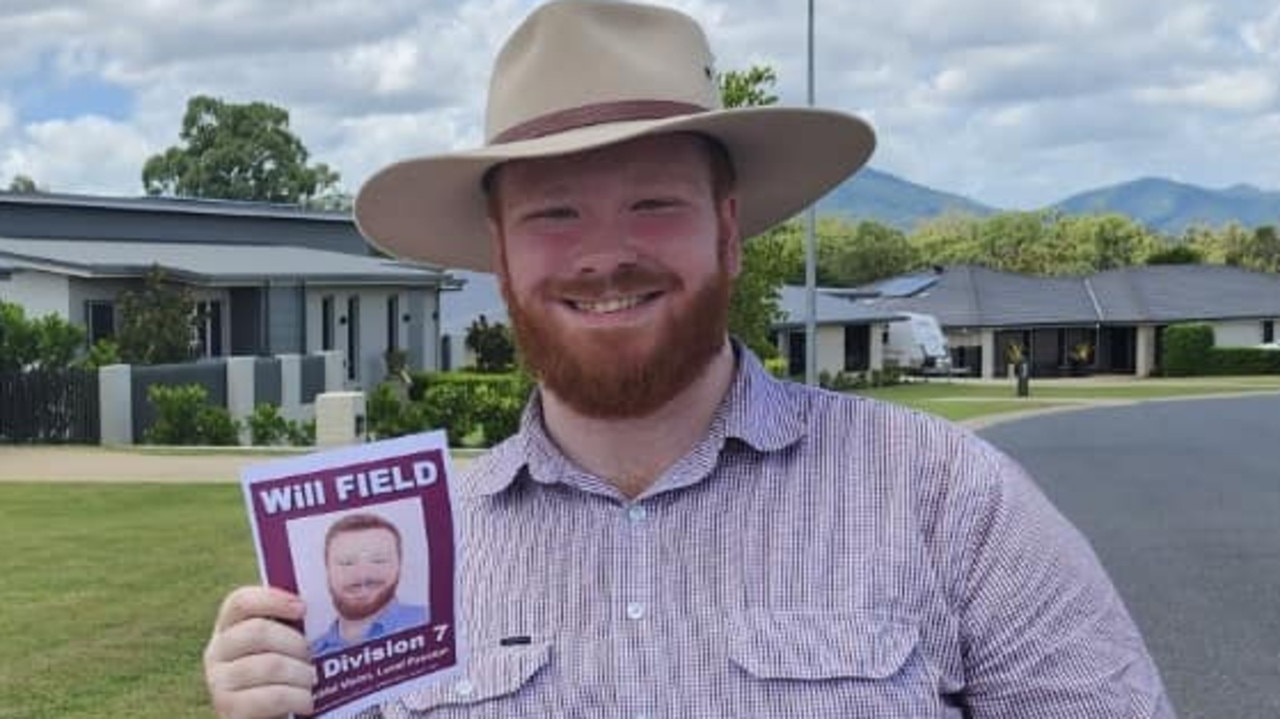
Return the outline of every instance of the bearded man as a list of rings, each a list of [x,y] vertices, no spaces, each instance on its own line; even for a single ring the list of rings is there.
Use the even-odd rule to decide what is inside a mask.
[[[322,635],[311,641],[311,655],[319,656],[427,623],[428,615],[425,606],[401,603],[397,598],[403,555],[401,534],[396,526],[380,516],[367,513],[347,514],[330,526],[325,536],[325,561],[327,584],[337,617]]]
[[[616,2],[561,0],[538,7],[498,55],[490,87],[485,146],[478,150],[405,160],[372,176],[356,199],[356,219],[367,238],[388,254],[445,266],[497,272],[520,347],[539,383],[516,434],[473,464],[460,484],[461,620],[471,644],[464,677],[454,686],[405,693],[380,708],[386,717],[777,717],[897,719],[1166,719],[1174,715],[1141,637],[1089,546],[1010,458],[958,427],[897,407],[775,380],[725,329],[730,287],[741,268],[741,243],[810,204],[867,162],[875,143],[871,127],[853,115],[807,108],[720,109],[711,50],[698,24],[674,10]],[[299,612],[293,596],[263,588],[246,588],[224,601],[205,657],[214,706],[228,719],[267,717],[309,710],[312,673],[295,635],[278,622]]]

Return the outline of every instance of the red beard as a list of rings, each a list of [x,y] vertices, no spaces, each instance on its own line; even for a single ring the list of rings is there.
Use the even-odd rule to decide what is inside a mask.
[[[395,597],[398,587],[398,580],[384,587],[368,600],[349,600],[341,597],[331,589],[331,597],[337,613],[343,618],[349,621],[359,621],[374,616],[388,605]]]
[[[534,300],[525,306],[512,292],[505,278],[501,283],[522,361],[546,389],[580,415],[601,419],[618,419],[648,416],[678,396],[698,378],[722,348],[726,337],[732,281],[722,262],[715,276],[694,291],[689,306],[663,319],[648,347],[639,346],[632,330],[565,330],[541,304],[563,297],[597,297],[608,288],[621,295],[656,291],[671,292],[683,289],[683,282],[674,273],[649,265],[625,266],[609,276],[586,275],[566,280],[547,280],[534,289]]]

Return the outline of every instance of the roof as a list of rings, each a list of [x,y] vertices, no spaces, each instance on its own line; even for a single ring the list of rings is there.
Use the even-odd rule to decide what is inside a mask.
[[[339,282],[432,285],[451,282],[453,278],[438,271],[386,259],[292,246],[177,242],[125,242],[114,240],[66,240],[7,238],[0,237],[0,264],[83,277],[130,277],[144,275],[153,265],[159,265],[183,281],[214,285],[253,283],[275,279]]]
[[[155,212],[315,220],[342,223],[352,223],[351,213],[313,209],[291,204],[197,198],[163,197],[157,196],[119,197],[47,192],[25,193],[0,192],[0,205],[39,206],[89,208],[146,212]]]
[[[832,325],[869,324],[879,322],[890,322],[906,319],[900,313],[867,306],[851,300],[833,296],[818,290],[815,297],[815,325]],[[807,296],[805,287],[788,285],[781,288],[779,306],[783,317],[774,325],[778,327],[790,327],[802,325],[806,322],[807,308]]]
[[[1280,317],[1280,275],[1246,270],[1235,267],[1215,265],[1161,265],[1117,269],[1093,275],[1089,280],[1103,310],[1103,320],[1110,322],[1171,322],[1175,321],[1267,318]]]
[[[980,267],[964,265],[942,268],[935,283],[907,296],[861,300],[861,304],[884,311],[909,311],[935,315],[943,327],[1008,327],[1093,325],[1101,323],[1164,323],[1181,321],[1273,317],[1280,316],[1280,275],[1212,265],[1180,265],[1131,267],[1083,276],[1041,277],[996,271]]]

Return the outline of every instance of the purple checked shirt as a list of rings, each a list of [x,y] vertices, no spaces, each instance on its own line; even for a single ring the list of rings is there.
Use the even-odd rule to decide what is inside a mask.
[[[475,463],[460,487],[462,610],[471,653],[464,679],[403,696],[382,709],[386,717],[590,717],[655,718],[770,717],[898,719],[1140,719],[1175,716],[1141,637],[1085,539],[1059,515],[1013,461],[960,428],[905,409],[774,380],[750,353],[738,347],[738,373],[706,436],[635,502],[568,461],[545,435],[536,397],[526,412],[520,432]]]

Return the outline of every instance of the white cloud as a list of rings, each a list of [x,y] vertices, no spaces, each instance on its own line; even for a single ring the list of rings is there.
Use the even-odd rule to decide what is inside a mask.
[[[22,129],[19,142],[0,153],[0,178],[22,174],[55,191],[110,194],[142,195],[141,167],[149,153],[154,151],[147,139],[130,126],[94,116],[87,116],[70,120],[56,120],[28,125]]]

